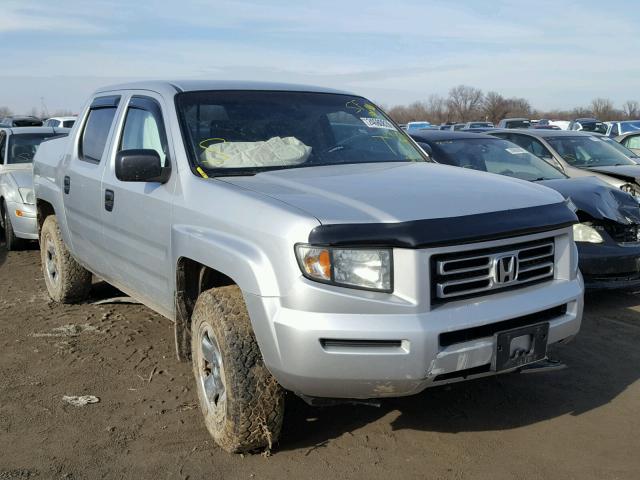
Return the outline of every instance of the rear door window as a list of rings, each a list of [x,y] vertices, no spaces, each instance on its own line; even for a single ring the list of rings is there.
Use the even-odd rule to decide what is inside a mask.
[[[79,147],[79,159],[95,163],[99,163],[103,155],[116,112],[120,97],[97,97],[90,108],[81,139]]]

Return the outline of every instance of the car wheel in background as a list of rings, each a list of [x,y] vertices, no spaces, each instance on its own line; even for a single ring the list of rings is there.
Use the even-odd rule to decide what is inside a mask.
[[[9,212],[6,203],[3,202],[0,209],[2,216],[2,224],[4,229],[4,233],[6,248],[9,251],[17,250],[23,247],[24,243],[24,240],[17,237],[13,229]]]
[[[40,239],[41,262],[46,285],[49,295],[54,301],[62,303],[73,303],[85,300],[91,287],[92,274],[77,263],[68,250],[61,236],[56,217],[50,214],[45,220],[41,229]]]
[[[281,430],[284,412],[284,391],[264,365],[261,353],[254,335],[250,320],[241,291],[237,286],[228,286],[204,291],[198,298],[192,318],[192,359],[199,400],[207,428],[218,445],[228,452],[237,453],[270,447],[278,438]]]

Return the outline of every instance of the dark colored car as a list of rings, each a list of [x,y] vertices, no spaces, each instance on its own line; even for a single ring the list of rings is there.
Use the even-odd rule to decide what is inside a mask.
[[[594,118],[579,118],[572,121],[569,125],[568,130],[591,132],[606,134],[608,126],[605,123]]]
[[[13,116],[11,117],[5,117],[0,120],[0,127],[8,128],[17,127],[38,127],[43,126],[43,121],[35,117],[29,116]]]
[[[574,225],[574,236],[579,252],[579,264],[588,288],[608,289],[617,288],[632,288],[640,286],[640,206],[632,196],[593,177],[570,178],[546,162],[511,142],[487,135],[456,132],[436,132],[415,133],[412,138],[426,151],[435,162],[513,177],[542,184],[557,191],[572,201],[576,208],[576,213],[581,223]]]

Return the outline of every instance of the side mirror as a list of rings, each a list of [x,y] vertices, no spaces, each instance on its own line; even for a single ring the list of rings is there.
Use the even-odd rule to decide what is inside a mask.
[[[160,156],[155,150],[149,149],[133,149],[120,151],[116,154],[115,165],[115,173],[117,178],[122,181],[133,182],[152,182],[167,183],[169,176],[171,170],[167,167],[162,167]]]

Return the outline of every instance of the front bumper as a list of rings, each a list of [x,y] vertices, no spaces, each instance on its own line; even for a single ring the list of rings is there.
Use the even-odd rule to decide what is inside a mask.
[[[288,308],[281,298],[244,295],[266,365],[284,388],[309,397],[350,398],[367,398],[405,396],[417,393],[428,387],[473,378],[496,374],[491,369],[495,347],[495,337],[491,335],[442,346],[440,334],[496,323],[566,305],[566,311],[549,320],[549,344],[568,340],[579,332],[583,307],[583,280],[579,276],[573,280],[557,280],[513,291],[498,293],[470,301],[453,302],[426,311],[407,314],[350,313],[312,312]],[[347,340],[342,343],[322,343],[322,339]]]
[[[27,205],[22,203],[12,202],[8,202],[7,207],[13,229],[16,236],[23,239],[36,240],[38,239],[38,234],[36,214],[36,209],[35,205]]]
[[[618,244],[614,242],[607,241],[603,244],[577,243],[579,255],[579,267],[584,277],[586,288],[591,289],[619,289],[640,287],[640,244]]]

